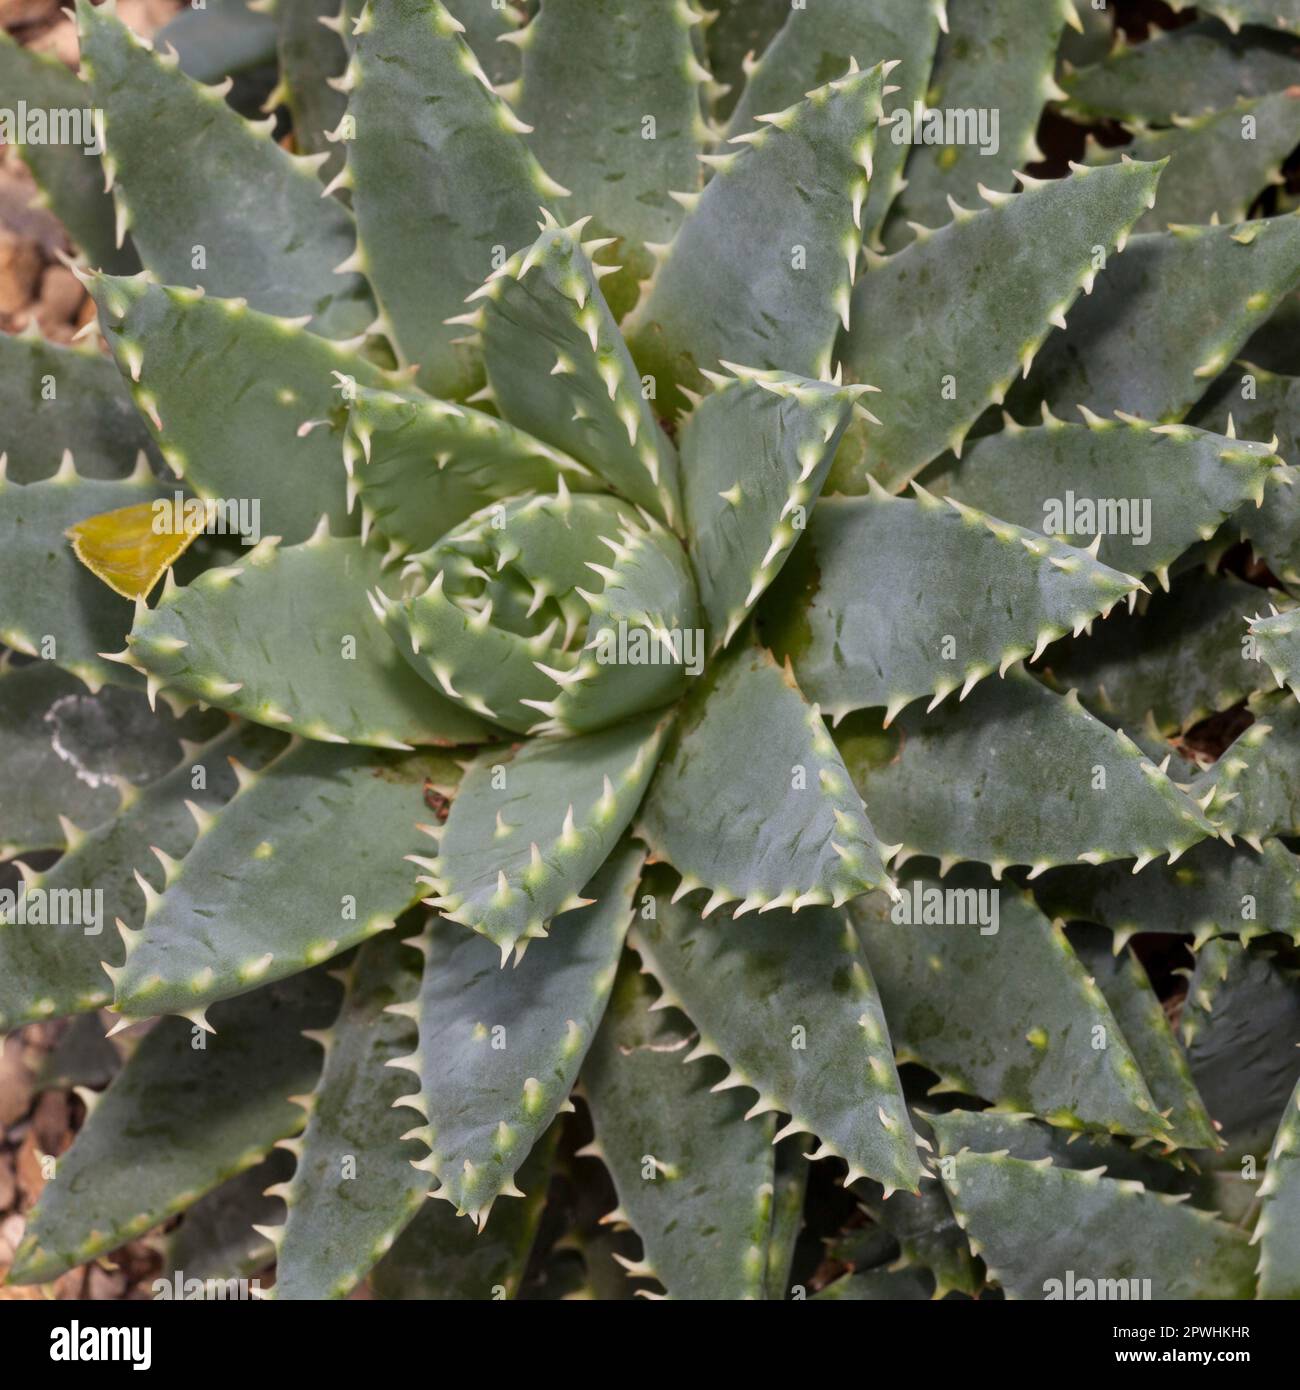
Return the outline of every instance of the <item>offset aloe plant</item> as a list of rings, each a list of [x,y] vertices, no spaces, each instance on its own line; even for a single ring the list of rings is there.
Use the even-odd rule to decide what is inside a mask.
[[[1053,1298],[1136,1278],[1157,1298],[1300,1298],[1300,837],[1296,292],[1300,291],[1300,218],[1274,183],[1300,135],[1289,2],[1208,4],[1198,25],[1115,46],[1065,0],[723,0],[715,14],[684,0],[379,0],[224,7],[153,44],[79,0],[80,78],[3,45],[6,91],[101,113],[102,153],[32,145],[25,155],[73,239],[98,325],[71,350],[24,333],[0,342],[7,476],[0,486],[0,761],[12,788],[0,816],[8,878],[0,936],[0,1031],[74,1015],[58,1076],[84,1084],[85,1121],[29,1217],[8,1281],[38,1285],[160,1227],[168,1288],[264,1273],[277,1298],[380,1297]],[[1030,175],[1044,105],[1125,122],[1133,140]],[[106,1089],[95,1017],[126,1031],[128,1058]],[[231,105],[267,61],[278,65],[262,121]]]

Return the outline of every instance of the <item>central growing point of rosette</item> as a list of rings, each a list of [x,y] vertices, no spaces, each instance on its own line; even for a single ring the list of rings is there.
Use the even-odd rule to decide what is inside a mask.
[[[410,664],[444,694],[512,731],[523,733],[587,732],[672,702],[703,666],[704,640],[695,582],[685,551],[676,536],[638,507],[606,494],[571,494],[562,486],[556,495],[520,497],[486,507],[405,564],[400,600],[380,599],[385,625]]]

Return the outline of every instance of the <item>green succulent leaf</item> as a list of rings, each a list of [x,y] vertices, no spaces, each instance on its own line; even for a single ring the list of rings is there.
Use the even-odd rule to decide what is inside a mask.
[[[661,876],[650,883],[656,892],[656,917],[637,921],[631,940],[645,967],[663,986],[665,1003],[685,1011],[700,1033],[687,1061],[720,1056],[730,1072],[714,1089],[745,1087],[758,1093],[749,1117],[779,1111],[791,1117],[781,1134],[809,1133],[821,1141],[814,1158],[839,1157],[849,1163],[848,1183],[869,1175],[889,1190],[916,1190],[922,1172],[896,1069],[885,1015],[865,956],[843,912],[816,906],[797,919],[786,910],[724,929],[703,920],[695,909],[673,904]]]
[[[343,81],[349,97],[347,114],[334,136],[347,141],[347,164],[336,182],[352,191],[358,230],[357,266],[368,276],[380,308],[380,322],[402,364],[416,364],[419,385],[436,396],[459,400],[482,385],[482,362],[461,328],[445,321],[463,313],[462,302],[509,253],[533,237],[539,203],[547,206],[567,191],[547,176],[519,137],[524,125],[496,92],[461,35],[465,27],[437,0],[403,0],[399,3],[366,4],[355,27],[355,48]]]
[[[844,759],[885,835],[903,842],[895,864],[914,854],[933,855],[946,863],[975,859],[993,867],[995,877],[1011,864],[1029,864],[1035,871],[1081,859],[1093,863],[1137,857],[1137,869],[1165,852],[1176,856],[1215,831],[1195,803],[1159,770],[1126,735],[1114,732],[1085,711],[1075,695],[1058,697],[1016,667],[1002,681],[979,683],[964,703],[948,704],[929,716],[908,709],[897,719],[898,738],[884,744],[869,721],[847,720],[836,737]]]
[[[1300,1299],[1300,1115],[1300,1083],[1299,1079],[1276,1133],[1268,1161],[1268,1168],[1260,1187],[1261,1208],[1254,1232],[1260,1248],[1259,1271],[1259,1297],[1269,1299]]]
[[[724,903],[742,900],[735,913],[841,903],[888,882],[885,853],[816,706],[807,703],[791,676],[762,648],[741,646],[720,658],[690,693],[637,822],[637,832],[658,859],[669,861],[682,875],[682,892],[706,886],[711,894],[705,915]]]
[[[52,478],[22,486],[0,479],[0,532],[7,540],[0,547],[0,590],[5,596],[0,641],[23,653],[49,660],[73,673],[97,690],[102,683],[136,684],[138,677],[103,654],[119,651],[130,628],[132,604],[100,582],[77,558],[65,534],[71,525],[104,512],[160,499],[167,493],[142,460],[130,477],[114,481],[80,477],[69,455]]]
[[[1015,1158],[966,1150],[951,1157],[953,1178],[944,1180],[955,1210],[990,1275],[1014,1299],[1081,1297],[1084,1279],[1094,1292],[1105,1281],[1108,1297],[1145,1296],[1144,1280],[1150,1280],[1151,1297],[1162,1299],[1251,1298],[1254,1290],[1254,1256],[1244,1231],[1165,1195],[1145,1190],[1141,1184]]]
[[[307,319],[315,331],[336,339],[360,333],[374,314],[359,276],[334,274],[334,269],[354,252],[355,231],[350,214],[337,201],[321,198],[314,157],[289,155],[274,143],[269,129],[251,125],[224,103],[225,88],[205,88],[184,75],[175,61],[157,56],[108,9],[80,0],[77,10],[83,71],[88,77],[93,104],[104,112],[105,166],[111,174],[119,237],[129,227],[145,267],[165,283],[194,285],[219,297],[244,297],[257,311]]]
[[[1035,408],[1044,400],[1059,413],[1082,404],[1103,415],[1118,409],[1160,423],[1180,421],[1256,329],[1300,282],[1300,213],[1229,226],[1183,227],[1133,237],[1100,278],[1098,291],[1080,305],[1066,330],[1050,338],[1023,387],[1013,399],[1013,413]]]
[[[347,408],[333,373],[341,373],[349,387],[378,387],[393,380],[346,345],[320,338],[292,321],[253,311],[239,301],[202,297],[194,292],[152,284],[145,278],[96,277],[91,284],[104,332],[140,412],[145,416],[172,471],[200,496],[223,500],[257,500],[259,527],[291,544],[310,537],[321,515],[328,514],[335,535],[357,530],[357,522],[349,519],[347,480],[339,461]],[[201,391],[192,385],[198,364],[221,361],[222,370],[205,372]]]
[[[23,921],[0,922],[0,1032],[43,1018],[82,1013],[112,1003],[112,989],[102,963],[120,967],[125,955],[113,925],[117,919],[138,920],[146,901],[135,875],[139,872],[155,891],[163,884],[162,859],[181,860],[193,843],[197,831],[186,801],[211,814],[234,794],[238,783],[228,757],[255,771],[283,747],[284,736],[258,726],[234,725],[204,746],[186,745],[180,763],[138,789],[126,780],[118,781],[123,803],[117,815],[96,825],[97,811],[86,817],[85,785],[74,781],[61,805],[72,807],[95,828],[82,830],[63,817],[57,833],[68,849],[52,867],[34,875],[26,887],[43,890],[50,903],[81,903],[71,922]],[[109,722],[118,758],[142,730],[160,742],[158,720],[148,719],[139,696],[105,690],[97,702],[72,694],[61,697],[68,714],[54,721],[60,732],[83,725],[102,743],[101,721]],[[59,788],[62,780],[51,766],[33,784]],[[0,680],[0,700],[15,676]],[[59,893],[81,895],[77,898],[53,896]],[[29,668],[43,674],[48,668]]]
[[[1165,932],[1192,935],[1198,948],[1211,937],[1235,933],[1244,940],[1270,932],[1286,933],[1300,946],[1300,860],[1276,840],[1264,841],[1260,853],[1215,839],[1194,846],[1175,866],[1153,865],[1136,878],[1123,863],[1096,866],[1074,866],[1048,871],[1032,885],[1039,903],[1051,916],[1098,923],[1112,929],[1118,947],[1137,932]]]
[[[1279,686],[1286,685],[1300,698],[1300,611],[1292,610],[1267,616],[1248,617],[1248,630],[1258,649],[1260,659],[1272,672]]]
[[[1179,425],[1158,426],[1134,417],[1105,420],[1088,412],[1083,424],[1066,423],[1049,414],[1043,425],[1025,429],[1009,419],[1004,430],[975,442],[945,483],[948,495],[1002,519],[1083,546],[1100,536],[1099,559],[1126,574],[1166,574],[1170,565],[1198,539],[1208,539],[1225,519],[1264,494],[1281,461],[1270,447]]]
[[[771,1207],[771,1228],[768,1244],[766,1275],[766,1298],[781,1301],[789,1297],[791,1274],[797,1243],[803,1229],[805,1204],[809,1175],[809,1166],[803,1152],[803,1141],[795,1136],[790,1136],[776,1146]]]
[[[253,10],[242,0],[205,0],[203,7],[185,6],[157,33],[156,44],[162,50],[169,44],[178,54],[181,71],[198,82],[211,83],[227,76],[274,61],[276,54],[276,18],[259,10]],[[280,11],[306,8],[300,0],[275,6],[278,18]]]
[[[437,859],[416,861],[428,869],[435,896],[427,900],[453,921],[482,934],[500,949],[503,965],[513,948],[521,955],[531,939],[548,936],[553,918],[583,905],[581,891],[613,849],[633,815],[656,765],[664,736],[664,722],[653,715],[601,732],[563,739],[536,739],[511,752],[486,752],[468,769],[439,838]]]
[[[1300,835],[1300,706],[1290,691],[1254,696],[1248,704],[1255,722],[1223,752],[1217,762],[1194,781],[1190,791],[1228,840],[1238,835],[1259,852],[1263,840],[1275,835]]]
[[[90,479],[123,479],[131,473],[142,451],[156,459],[153,443],[114,367],[97,351],[88,347],[68,348],[43,340],[34,328],[19,335],[0,334],[0,410],[6,422],[5,437],[6,478],[20,485],[47,479],[56,472],[65,453],[71,453],[78,475]]]
[[[889,75],[898,91],[884,95],[885,127],[897,112],[906,111],[910,120],[913,103],[924,98],[942,28],[947,24],[944,5],[937,0],[919,6],[912,0],[888,0],[867,7],[855,0],[820,0],[811,6],[789,7],[787,20],[750,73],[729,121],[728,134],[733,137],[747,131],[765,113],[784,110],[808,92],[841,74],[844,54],[852,54],[863,68],[882,61],[899,63]],[[863,233],[872,241],[904,184],[903,169],[910,147],[886,134],[877,138],[872,179],[863,220]]]
[[[1182,1035],[1195,1083],[1227,1147],[1227,1160],[1234,1165],[1248,1153],[1262,1165],[1300,1073],[1300,976],[1275,955],[1219,937],[1205,944],[1198,954],[1182,1014]]]
[[[700,189],[703,170],[698,158],[708,146],[712,133],[704,120],[707,100],[718,88],[697,55],[694,30],[705,21],[705,14],[677,0],[548,0],[534,20],[514,37],[523,53],[518,114],[534,128],[528,142],[546,169],[571,190],[573,206],[593,216],[595,234],[620,238],[619,260],[631,262],[636,280],[648,276],[654,260],[647,248],[670,242],[682,218],[682,208],[669,191],[692,194]],[[634,303],[637,289],[632,282],[627,298]]]
[[[312,1089],[320,1068],[320,1050],[301,1036],[302,1029],[326,1026],[337,1007],[338,987],[318,972],[309,972],[223,1005],[217,1012],[218,1035],[196,1043],[197,1031],[181,1018],[166,1019],[148,1034],[106,1092],[90,1105],[90,1113],[31,1215],[8,1278],[14,1284],[45,1283],[71,1268],[105,1254],[191,1206],[215,1186],[261,1162],[274,1142],[301,1129],[303,1113],[287,1096]]]
[[[162,1274],[175,1297],[178,1283],[183,1296],[194,1297],[200,1290],[207,1297],[206,1280],[246,1280],[275,1261],[274,1245],[256,1227],[283,1223],[286,1208],[280,1196],[265,1196],[266,1190],[290,1178],[294,1165],[290,1153],[275,1147],[266,1159],[214,1188],[185,1212],[178,1227],[167,1237]]]
[[[932,227],[950,221],[949,198],[962,203],[977,197],[981,184],[999,191],[1010,188],[1013,172],[1043,158],[1035,138],[1045,102],[1061,94],[1052,77],[1064,26],[1081,27],[1072,0],[961,0],[951,8],[948,28],[940,40],[933,74],[927,89],[918,95],[926,110],[963,113],[998,112],[998,127],[979,131],[980,138],[926,140],[926,128],[915,130],[911,111],[889,132],[890,138],[915,144],[906,165],[906,184],[886,236],[887,244],[897,245],[910,238],[906,222]]]
[[[1110,933],[1099,927],[1077,928],[1069,937],[1075,952],[1108,1003],[1137,1062],[1158,1110],[1171,1123],[1167,1143],[1184,1148],[1217,1148],[1219,1144],[1204,1105],[1194,1085],[1186,1057],[1140,960],[1128,947],[1114,952]]]
[[[602,242],[580,242],[586,220],[561,229],[548,214],[540,237],[505,263],[470,299],[483,298],[485,305],[468,316],[481,331],[492,397],[509,421],[584,463],[619,492],[673,525],[680,513],[680,487],[675,450],[655,418],[636,367],[598,283],[609,268],[594,266],[589,257]]]
[[[727,361],[829,380],[838,323],[847,325],[876,127],[881,115],[883,67],[863,72],[855,68],[739,138],[743,145],[716,162],[714,176],[692,203],[672,245],[658,265],[646,296],[628,321],[629,341],[641,370],[655,379],[661,412],[676,416],[686,402],[680,388],[699,389],[707,372]]]
[[[78,1086],[99,1089],[107,1085],[121,1069],[123,1057],[116,1044],[106,1036],[103,1017],[98,1012],[82,1014],[69,1019],[55,1046],[42,1060],[35,1076],[35,1085],[38,1090],[70,1090]],[[1,1021],[0,1031],[7,1026]]]
[[[198,733],[188,718],[180,726],[168,709],[155,717],[142,694],[114,688],[90,689],[79,679],[48,662],[20,666],[0,665],[0,769],[7,785],[24,789],[22,796],[5,796],[0,814],[0,857],[6,859],[25,851],[68,848],[78,826],[83,830],[104,824],[134,798],[137,788],[166,772],[176,762],[182,738]]]
[[[725,118],[743,94],[749,66],[755,56],[763,53],[792,13],[791,0],[711,0],[710,10],[712,15],[705,33],[708,61],[716,80],[727,88],[719,94],[716,108],[719,116]]]
[[[629,844],[614,853],[589,885],[590,898],[557,919],[552,937],[509,970],[500,969],[491,944],[443,917],[433,919],[427,939],[426,965],[418,1003],[407,1010],[420,1026],[418,1051],[390,1064],[416,1073],[420,1089],[405,1102],[424,1116],[427,1124],[410,1132],[430,1148],[417,1167],[438,1182],[432,1196],[445,1200],[482,1227],[498,1197],[519,1197],[514,1174],[557,1113],[569,1106],[569,1094],[608,1003],[633,906],[633,896],[645,854]]]
[[[1208,19],[1167,32],[1154,34],[1145,42],[1132,46],[1122,41],[1099,63],[1063,74],[1059,81],[1067,95],[1064,111],[1077,118],[1107,118],[1137,124],[1170,125],[1175,117],[1197,116],[1229,107],[1239,99],[1260,97],[1300,81],[1300,54],[1293,39],[1260,27],[1248,27],[1234,34],[1219,21]]]
[[[1199,0],[1198,9],[1221,19],[1233,33],[1237,33],[1243,24],[1255,24],[1273,28],[1294,34],[1300,34],[1300,9],[1294,0]],[[1188,0],[1177,0],[1173,7],[1177,12],[1186,7]]]
[[[734,369],[736,376],[706,398],[684,423],[682,447],[687,539],[715,647],[729,641],[786,561],[814,505],[859,391],[780,373]]]
[[[1245,647],[1243,622],[1266,601],[1266,593],[1231,576],[1198,570],[1176,578],[1171,591],[1140,599],[1134,613],[1121,612],[1085,639],[1047,651],[1050,682],[1060,689],[1076,688],[1085,704],[1107,722],[1139,728],[1148,713],[1161,733],[1181,732],[1217,711],[1226,710],[1267,682],[1267,674]]]
[[[359,497],[364,526],[374,525],[400,551],[423,551],[486,505],[523,493],[555,490],[561,475],[574,490],[597,490],[600,484],[583,464],[498,418],[468,407],[435,400],[416,392],[358,387],[350,405],[344,458]]]
[[[310,743],[294,745],[256,774],[237,769],[241,791],[215,815],[198,811],[199,835],[180,864],[165,864],[165,886],[161,895],[149,888],[144,915],[123,933],[127,942],[125,966],[113,972],[116,1011],[132,1019],[174,1012],[201,1018],[210,1003],[301,971],[389,928],[420,892],[399,851],[417,846],[416,820],[422,810],[424,782],[454,783],[456,767],[445,756],[387,754],[376,750]],[[273,918],[267,916],[266,903],[278,904]],[[346,857],[337,853],[340,842],[349,844]]]
[[[681,542],[650,515],[605,494],[570,494],[562,479],[555,494],[524,496],[485,508],[425,552],[410,558],[404,569],[405,600],[376,595],[377,610],[407,661],[430,683],[472,711],[520,733],[586,732],[674,700],[701,666],[703,641],[694,582]]]
[[[388,1300],[453,1300],[514,1298],[518,1293],[544,1211],[559,1121],[535,1145],[516,1175],[526,1196],[496,1205],[484,1230],[459,1218],[450,1205],[428,1200],[373,1272],[368,1283],[376,1297]]]
[[[1191,1181],[1187,1171],[1160,1157],[1142,1140],[1130,1148],[1124,1140],[1097,1133],[1082,1134],[1047,1124],[1027,1114],[957,1109],[929,1116],[929,1124],[937,1141],[938,1155],[945,1157],[969,1149],[982,1154],[1005,1154],[1012,1158],[1032,1162],[1048,1160],[1059,1168],[1083,1172],[1103,1169],[1109,1179],[1142,1183],[1148,1190],[1172,1195],[1187,1192]]]
[[[948,448],[959,452],[969,429],[990,404],[1002,403],[1018,374],[1027,372],[1047,337],[1097,275],[1100,253],[1112,255],[1154,197],[1162,165],[1131,163],[1111,169],[1074,172],[1069,178],[1043,183],[1023,177],[1024,191],[1017,196],[990,192],[984,212],[961,211],[947,227],[919,238],[895,256],[873,260],[855,290],[850,329],[841,347],[846,378],[880,387],[883,425],[855,424],[833,470],[830,491],[866,493],[869,475],[894,492]],[[1020,255],[1007,256],[1008,246],[1020,247]]]
[[[1157,1112],[1137,1059],[1106,999],[1072,949],[1061,926],[1047,921],[1028,897],[1013,889],[1004,893],[983,870],[966,869],[933,884],[917,878],[903,884],[897,906],[879,893],[856,901],[849,910],[872,970],[900,1059],[921,1063],[940,1078],[934,1090],[959,1091],[991,1101],[1003,1110],[1030,1111],[1059,1126],[1167,1138],[1170,1128]],[[1097,1029],[1105,1030],[1106,1047],[1096,1048]],[[998,998],[997,1014],[990,1015],[988,1000]]]
[[[1139,581],[1105,566],[1088,554],[953,501],[950,507],[916,484],[916,499],[893,498],[873,482],[869,497],[827,499],[810,518],[809,535],[774,590],[768,632],[778,659],[790,658],[802,690],[836,721],[856,708],[885,705],[889,721],[913,699],[932,694],[931,710],[960,686],[963,699],[979,680],[1041,650],[1051,639],[1079,629],[1135,591]]]
[[[139,259],[129,242],[118,247],[114,233],[114,207],[104,187],[104,167],[100,159],[87,153],[93,145],[102,148],[96,131],[86,128],[81,145],[52,138],[46,143],[16,144],[52,210],[91,262],[115,273],[131,273],[139,268]],[[11,105],[23,100],[34,116],[38,111],[47,121],[56,119],[54,112],[83,112],[82,119],[91,119],[92,96],[89,88],[58,59],[21,44],[5,33],[0,33],[0,86]],[[7,419],[15,426],[21,417],[6,414]]]
[[[397,577],[384,575],[382,554],[353,537],[331,538],[323,525],[311,540],[282,549],[269,537],[227,566],[210,568],[185,587],[167,586],[153,610],[141,605],[127,643],[129,658],[151,683],[312,740],[408,750],[415,745],[455,745],[493,738],[493,727],[449,698],[430,689],[395,648],[365,599],[370,588],[395,588]]]
[[[1138,232],[1158,231],[1171,223],[1205,223],[1216,217],[1229,224],[1243,221],[1260,191],[1280,178],[1281,166],[1300,139],[1300,92],[1290,88],[1216,112],[1180,120],[1172,129],[1140,132],[1125,150],[1091,145],[1088,156],[1089,165],[1114,163],[1124,155],[1145,160],[1169,159],[1169,167],[1161,180],[1155,207],[1138,223]]]
[[[918,1296],[941,1298],[954,1291],[974,1298],[984,1283],[965,1236],[958,1225],[942,1186],[934,1181],[924,1181],[917,1194],[895,1192],[885,1201],[880,1187],[862,1180],[856,1186],[856,1192],[878,1229],[888,1233],[897,1241],[903,1262],[929,1272],[934,1284],[933,1292]],[[907,1270],[914,1278],[920,1271]]]
[[[295,148],[300,154],[326,154],[317,175],[328,180],[338,173],[344,161],[342,142],[331,142],[328,135],[336,130],[347,109],[347,96],[333,85],[346,68],[351,40],[351,25],[360,7],[356,0],[278,0],[274,7],[274,48],[281,78],[267,105],[284,102],[291,116]],[[498,12],[488,5],[486,11],[494,17]]]
[[[657,1280],[669,1298],[723,1300],[764,1298],[771,1236],[773,1179],[772,1121],[743,1124],[744,1106],[738,1097],[713,1095],[714,1065],[687,1068],[681,1064],[694,1037],[687,1021],[653,1001],[653,990],[625,956],[604,1021],[583,1068],[583,1083],[597,1139],[583,1152],[601,1159],[609,1170],[619,1202],[613,1216],[629,1223],[641,1239],[644,1254],[637,1262],[615,1255],[631,1278]]]
[[[345,1297],[385,1253],[424,1204],[427,1184],[411,1163],[419,1156],[419,1147],[402,1141],[410,1119],[398,1112],[406,1087],[402,1076],[386,1067],[390,1059],[405,1055],[415,1041],[412,1020],[389,1009],[413,999],[419,990],[422,956],[394,930],[363,944],[343,976],[346,993],[336,1021],[328,1031],[311,1035],[325,1050],[320,1083],[310,1096],[299,1098],[308,1118],[301,1137],[279,1141],[297,1158],[295,1174],[277,1189],[289,1208],[283,1225],[267,1231],[276,1247],[275,1299],[324,1299]]]

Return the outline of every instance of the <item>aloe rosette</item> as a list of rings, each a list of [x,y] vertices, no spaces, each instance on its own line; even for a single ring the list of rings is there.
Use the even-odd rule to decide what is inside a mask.
[[[6,411],[0,757],[33,791],[0,825],[23,911],[0,925],[0,1030],[107,1008],[133,1045],[32,1213],[8,1279],[41,1284],[180,1215],[168,1267],[229,1277],[275,1264],[276,1296],[527,1296],[791,1297],[1044,1296],[1066,1268],[1108,1280],[1137,1264],[1167,1298],[1300,1294],[1294,1157],[1300,876],[1286,838],[1297,835],[1293,494],[1282,361],[1267,423],[1231,399],[1248,340],[1285,314],[1300,283],[1299,215],[1246,216],[1300,132],[1281,99],[1260,116],[1269,138],[1219,178],[1240,93],[1225,91],[1220,116],[1138,132],[1134,159],[1097,151],[1056,179],[1026,175],[1044,102],[1118,101],[1131,66],[1118,50],[1087,81],[1056,61],[1075,8],[1017,0],[694,6],[685,0],[546,0],[526,12],[473,0],[261,7],[236,57],[187,30],[179,52],[80,0],[81,79],[0,48],[15,83],[73,85],[103,116],[105,194],[41,150],[28,156],[75,241],[108,354],[22,335],[0,342]],[[1001,109],[999,152],[898,140],[899,121],[919,102]],[[1178,934],[1197,952],[1179,1032],[1129,941],[1136,932]],[[273,43],[280,69],[265,121],[245,119],[217,77]],[[870,1234],[802,1231],[807,1182],[848,1187]],[[1197,763],[1180,735],[1235,705],[1250,725],[1216,762]],[[103,934],[27,910],[62,890],[103,893]],[[1258,1155],[1262,1203],[1220,1208],[1198,1168],[1228,1184],[1244,1154]],[[1065,497],[1147,502],[1147,527],[1100,529]],[[992,23],[1023,42],[1016,65],[967,62],[967,38]],[[1217,570],[1239,536],[1281,577],[1269,586]],[[261,536],[212,534],[211,516],[250,514]],[[203,1238],[205,1208],[229,1214],[239,1238]],[[812,1276],[817,1233],[844,1277]],[[202,502],[204,523],[152,524]]]

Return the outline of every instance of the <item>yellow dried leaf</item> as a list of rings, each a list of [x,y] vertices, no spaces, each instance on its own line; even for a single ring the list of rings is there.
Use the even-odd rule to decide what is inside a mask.
[[[175,563],[204,528],[205,519],[200,507],[175,507],[170,500],[162,499],[128,506],[87,518],[66,530],[78,559],[117,593],[131,600],[144,599],[168,568]]]

